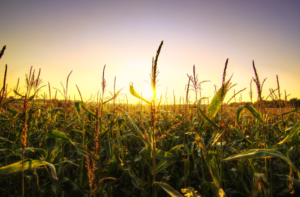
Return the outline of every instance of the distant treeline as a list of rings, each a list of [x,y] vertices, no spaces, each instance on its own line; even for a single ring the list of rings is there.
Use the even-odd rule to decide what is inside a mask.
[[[264,99],[263,104],[263,106],[269,108],[278,108],[282,107],[283,108],[287,107],[296,108],[300,107],[300,99],[294,98],[293,98],[288,101],[283,100],[265,101]],[[238,103],[231,103],[227,106],[232,107],[237,107],[243,105],[249,105],[252,103],[248,102],[240,102]],[[251,104],[255,107],[259,106],[259,102],[255,102]]]

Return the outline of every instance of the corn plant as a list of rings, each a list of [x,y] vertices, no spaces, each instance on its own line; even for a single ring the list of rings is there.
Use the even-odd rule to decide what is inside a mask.
[[[191,196],[254,196],[299,196],[300,191],[299,154],[299,133],[300,125],[299,108],[296,98],[288,101],[286,91],[284,101],[278,75],[276,76],[277,86],[269,88],[269,96],[262,97],[262,88],[265,80],[261,83],[253,60],[254,77],[250,81],[250,102],[236,103],[231,100],[246,89],[234,91],[230,99],[224,100],[233,87],[232,78],[226,79],[227,59],[223,70],[222,81],[218,89],[216,85],[214,98],[204,97],[201,92],[201,84],[206,81],[199,82],[195,66],[193,66],[193,75],[189,75],[184,97],[173,93],[173,104],[167,104],[167,93],[163,107],[161,107],[162,96],[158,97],[156,93],[158,78],[158,59],[163,44],[162,40],[152,61],[151,78],[152,97],[148,100],[136,92],[131,82],[129,86],[131,94],[139,99],[139,104],[130,104],[126,95],[127,102],[120,101],[121,90],[116,91],[117,77],[114,78],[114,90],[109,97],[106,91],[105,65],[102,74],[100,90],[88,100],[84,100],[79,88],[76,84],[80,100],[71,100],[68,91],[71,71],[67,77],[66,84],[62,84],[62,89],[53,88],[56,92],[54,97],[51,91],[51,86],[48,82],[49,96],[40,93],[42,89],[41,70],[36,75],[33,66],[25,77],[25,92],[21,92],[18,81],[12,92],[14,96],[8,97],[10,89],[6,82],[8,68],[5,64],[3,84],[0,94],[0,182],[1,196],[112,196],[170,196],[174,197]],[[251,82],[256,83],[258,99],[254,102]],[[6,49],[5,45],[0,52],[0,60]],[[63,96],[63,100],[57,100],[57,92]],[[190,97],[190,90],[194,90],[195,96]]]

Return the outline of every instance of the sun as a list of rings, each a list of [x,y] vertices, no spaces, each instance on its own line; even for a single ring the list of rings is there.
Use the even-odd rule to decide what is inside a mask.
[[[153,93],[151,86],[149,84],[145,84],[142,92],[142,97],[150,101],[152,99]]]

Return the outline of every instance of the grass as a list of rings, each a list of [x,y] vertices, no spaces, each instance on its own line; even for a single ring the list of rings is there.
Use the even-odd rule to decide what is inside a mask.
[[[98,92],[96,101],[83,102],[80,88],[76,85],[81,100],[71,101],[68,95],[68,82],[72,72],[67,77],[66,85],[59,89],[53,88],[56,92],[54,98],[48,83],[49,98],[45,94],[43,100],[37,97],[39,91],[43,88],[39,73],[35,78],[35,71],[31,69],[26,78],[27,93],[21,94],[18,87],[19,81],[14,89],[15,98],[8,98],[6,78],[8,68],[6,65],[0,103],[0,189],[3,196],[156,196],[298,196],[300,191],[299,155],[300,151],[298,134],[300,125],[298,108],[292,105],[295,101],[289,102],[285,93],[285,100],[281,100],[280,83],[277,75],[277,88],[269,89],[270,95],[264,99],[262,95],[264,81],[260,82],[257,70],[253,61],[254,76],[250,83],[250,92],[251,102],[228,103],[245,89],[234,92],[229,100],[223,100],[233,87],[232,78],[226,79],[226,71],[230,61],[226,60],[220,88],[216,88],[214,97],[207,102],[208,98],[201,97],[201,84],[208,80],[200,81],[193,65],[193,75],[187,75],[186,95],[179,97],[173,93],[173,103],[167,103],[156,97],[156,90],[158,78],[158,58],[164,42],[161,42],[152,63],[151,74],[151,85],[153,92],[151,100],[147,100],[137,93],[130,83],[130,94],[140,99],[140,103],[134,105],[126,103],[116,101],[121,91],[115,89],[110,99],[104,100],[106,84],[104,65],[102,77],[101,92]],[[257,102],[252,103],[252,80],[256,85],[259,96]],[[57,92],[63,95],[64,101],[56,100]],[[2,48],[0,58],[4,55],[5,47]],[[195,102],[190,102],[191,97],[195,97]],[[118,81],[114,78],[114,88]]]

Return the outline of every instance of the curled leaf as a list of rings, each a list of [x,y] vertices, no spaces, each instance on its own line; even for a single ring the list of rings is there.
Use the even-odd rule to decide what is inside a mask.
[[[149,104],[150,104],[150,101],[147,100],[141,96],[135,91],[133,87],[133,83],[130,83],[130,93],[134,96],[144,101]]]

